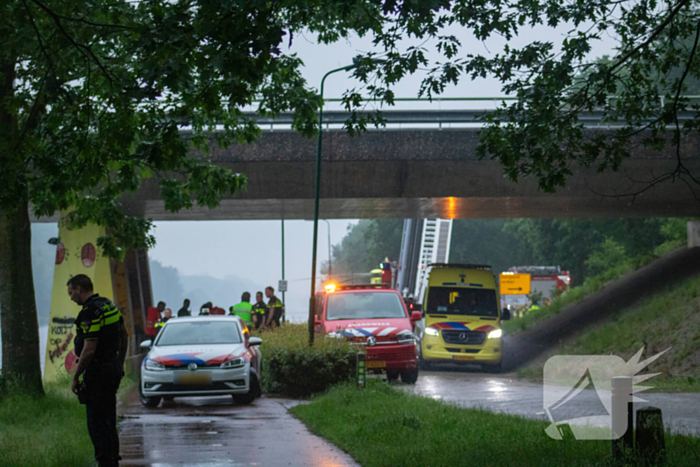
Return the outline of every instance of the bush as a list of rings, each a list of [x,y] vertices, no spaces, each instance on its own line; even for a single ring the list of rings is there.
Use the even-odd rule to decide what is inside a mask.
[[[355,374],[356,350],[346,340],[317,336],[313,347],[308,346],[308,328],[306,324],[287,324],[273,331],[257,331],[252,334],[263,339],[261,347],[262,357],[262,385],[264,393],[275,393],[292,397],[306,397],[312,394],[325,391],[332,385],[351,380]]]

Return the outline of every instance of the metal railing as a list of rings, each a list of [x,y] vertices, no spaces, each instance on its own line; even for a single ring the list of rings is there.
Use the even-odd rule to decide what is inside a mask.
[[[437,125],[450,124],[483,124],[486,116],[493,113],[493,109],[448,109],[446,110],[382,110],[381,114],[387,125],[404,124],[414,125],[429,124]],[[293,113],[283,113],[275,117],[261,116],[254,112],[245,112],[246,117],[255,119],[259,125],[291,125],[293,121]],[[578,121],[587,126],[622,126],[623,122],[603,122],[604,115],[603,111],[594,111],[578,113]],[[345,111],[324,111],[323,125],[343,125],[350,117],[352,113]],[[697,114],[691,111],[678,113],[679,121],[693,120]]]

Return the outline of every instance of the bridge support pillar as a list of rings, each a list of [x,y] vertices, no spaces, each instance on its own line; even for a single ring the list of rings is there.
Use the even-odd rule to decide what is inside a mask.
[[[687,224],[687,247],[690,248],[696,247],[700,247],[700,221],[689,221]]]
[[[77,359],[74,352],[75,325],[74,321],[81,307],[70,300],[67,291],[66,283],[72,277],[79,274],[85,274],[91,278],[96,293],[113,301],[121,311],[130,336],[128,353],[132,355],[140,353],[139,343],[144,334],[146,309],[152,305],[150,275],[147,252],[143,251],[127,251],[124,261],[111,260],[102,255],[102,251],[97,245],[97,239],[105,234],[105,229],[94,225],[89,225],[81,229],[70,229],[66,224],[64,211],[59,222],[59,232],[54,273],[44,375],[44,380],[54,380],[67,372],[71,373],[75,367]]]

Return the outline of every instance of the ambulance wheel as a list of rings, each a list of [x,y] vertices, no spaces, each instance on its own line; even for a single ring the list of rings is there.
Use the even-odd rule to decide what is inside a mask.
[[[141,392],[141,387],[139,384],[139,397],[140,401],[143,405],[147,407],[154,408],[158,406],[160,404],[161,400],[161,396],[156,396],[150,397],[143,395],[142,390]]]
[[[484,364],[480,366],[482,366],[482,370],[489,373],[501,373],[502,371],[502,362],[500,362],[496,364]]]
[[[414,384],[416,383],[418,378],[419,370],[418,368],[414,368],[416,369],[405,371],[406,372],[401,372],[401,378],[403,383],[406,384]]]

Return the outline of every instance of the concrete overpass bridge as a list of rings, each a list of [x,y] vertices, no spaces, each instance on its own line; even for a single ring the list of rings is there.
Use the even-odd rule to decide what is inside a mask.
[[[540,192],[535,179],[521,179],[517,184],[507,180],[498,162],[476,159],[479,126],[478,118],[485,110],[411,110],[383,112],[390,126],[386,129],[374,130],[357,137],[350,137],[340,128],[324,130],[320,217],[326,218],[512,218],[674,216],[700,216],[700,203],[686,184],[680,181],[663,183],[635,198],[615,195],[637,192],[656,176],[672,171],[676,165],[675,147],[660,152],[642,148],[635,149],[620,171],[599,173],[595,170],[572,165],[573,176],[554,195]],[[156,181],[147,179],[137,194],[124,200],[130,210],[156,220],[291,219],[309,219],[313,217],[313,206],[316,142],[283,127],[292,121],[290,115],[282,115],[273,121],[265,118],[257,119],[264,131],[259,140],[252,144],[212,150],[210,161],[248,176],[248,188],[233,199],[224,199],[219,209],[198,208],[173,214],[165,210]],[[700,135],[692,134],[683,139],[681,151],[690,170],[700,174]],[[344,111],[324,113],[324,124],[338,127],[348,117]],[[598,126],[600,114],[581,114],[589,132],[606,131]]]

